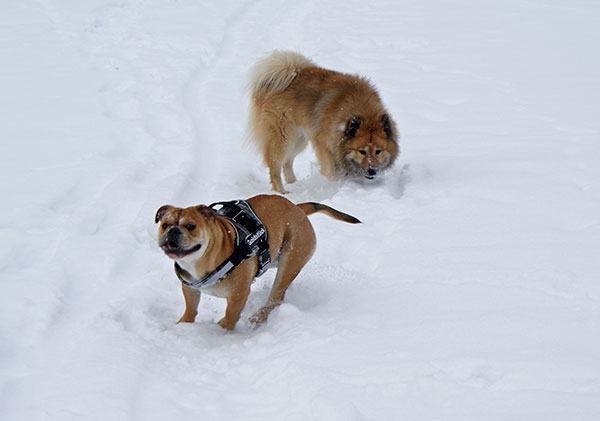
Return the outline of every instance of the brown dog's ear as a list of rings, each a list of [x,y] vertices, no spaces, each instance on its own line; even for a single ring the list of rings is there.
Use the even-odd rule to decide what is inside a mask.
[[[208,207],[204,205],[201,205],[196,208],[199,213],[206,219],[215,219],[215,211],[211,208]]]
[[[164,214],[166,212],[172,208],[172,206],[168,205],[163,205],[165,206],[161,206],[157,211],[155,217],[155,223],[158,223]]]
[[[388,139],[390,140],[394,140],[391,121],[388,115],[384,114],[381,119],[381,123],[384,130]]]

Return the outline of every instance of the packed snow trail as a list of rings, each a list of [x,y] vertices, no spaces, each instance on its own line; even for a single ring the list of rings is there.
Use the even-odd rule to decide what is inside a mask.
[[[95,1],[64,5],[42,0],[4,4],[0,40],[5,62],[0,77],[3,142],[0,277],[0,420],[160,420],[187,417],[210,419],[379,420],[383,419],[596,420],[600,412],[600,292],[597,254],[600,244],[600,124],[595,113],[600,109],[599,6],[594,2],[439,2],[306,2],[289,4],[273,1],[213,4],[127,0],[110,3]],[[248,100],[244,88],[248,68],[273,48],[297,50],[324,67],[369,76],[400,127],[402,154],[397,167],[376,183],[328,182],[321,176],[310,148],[297,159],[298,183],[289,186],[291,201],[322,201],[364,221],[360,226],[348,226],[317,214],[311,217],[318,239],[317,251],[265,325],[253,330],[245,321],[266,299],[274,273],[270,271],[257,281],[235,332],[227,333],[216,325],[226,306],[222,300],[203,295],[196,324],[176,325],[184,303],[169,261],[156,246],[154,212],[165,203],[181,206],[247,197],[269,191],[268,173],[244,139]]]

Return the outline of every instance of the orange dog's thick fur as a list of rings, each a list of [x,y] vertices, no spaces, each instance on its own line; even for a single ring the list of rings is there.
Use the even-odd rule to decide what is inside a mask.
[[[287,51],[274,51],[271,55],[258,62],[251,71],[250,80],[251,106],[248,125],[249,133],[263,154],[265,164],[268,168],[273,189],[281,193],[285,192],[281,176],[282,169],[287,183],[293,183],[296,179],[293,169],[293,159],[305,148],[308,139],[313,143],[322,174],[333,180],[340,176],[357,176],[372,179],[383,170],[391,166],[399,153],[397,130],[391,117],[384,107],[376,90],[366,79],[321,68],[300,54]]]
[[[333,218],[350,223],[360,223],[358,219],[321,204],[310,202],[296,205],[281,196],[269,195],[259,195],[246,200],[266,229],[271,260],[278,268],[277,273],[267,303],[251,317],[251,322],[256,324],[265,321],[270,312],[281,303],[288,287],[311,257],[315,249],[316,243],[315,233],[307,215],[317,212],[322,212]],[[190,275],[197,279],[202,278],[213,271],[233,253],[235,245],[235,231],[227,219],[219,215],[212,209],[203,205],[181,208],[165,205],[158,209],[154,222],[159,223],[158,236],[158,244],[169,257],[177,262],[182,270],[179,274],[191,281]],[[232,330],[237,322],[250,292],[250,287],[258,268],[258,260],[256,256],[245,260],[224,279],[212,287],[201,291],[227,299],[226,315],[218,322],[221,327]],[[181,284],[185,301],[185,310],[179,322],[194,322],[200,298],[200,291]]]

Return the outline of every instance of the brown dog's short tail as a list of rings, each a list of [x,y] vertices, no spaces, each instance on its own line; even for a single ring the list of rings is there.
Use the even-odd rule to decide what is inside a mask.
[[[304,211],[306,215],[310,215],[314,213],[321,212],[326,214],[331,217],[335,219],[354,224],[362,222],[354,217],[348,214],[339,211],[323,204],[315,202],[308,202],[296,205]]]

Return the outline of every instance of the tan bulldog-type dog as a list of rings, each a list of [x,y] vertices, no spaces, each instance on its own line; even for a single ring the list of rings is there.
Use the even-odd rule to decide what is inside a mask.
[[[236,244],[236,232],[230,221],[211,208],[203,205],[181,208],[165,205],[158,209],[154,222],[159,223],[158,236],[158,246],[179,265],[178,276],[183,277],[182,286],[186,309],[178,322],[194,323],[201,294],[199,289],[188,287],[183,281],[201,279],[211,273],[233,254]],[[350,223],[361,223],[358,219],[322,204],[311,202],[296,205],[281,196],[271,195],[259,195],[246,200],[266,229],[268,245],[272,265],[279,267],[268,299],[265,305],[250,318],[252,325],[264,322],[271,311],[281,303],[288,287],[311,257],[316,247],[315,233],[307,215],[317,212],[322,212],[335,219]],[[230,330],[234,328],[244,307],[259,266],[257,255],[243,261],[221,281],[201,291],[227,300],[225,315],[218,323],[221,327]]]

